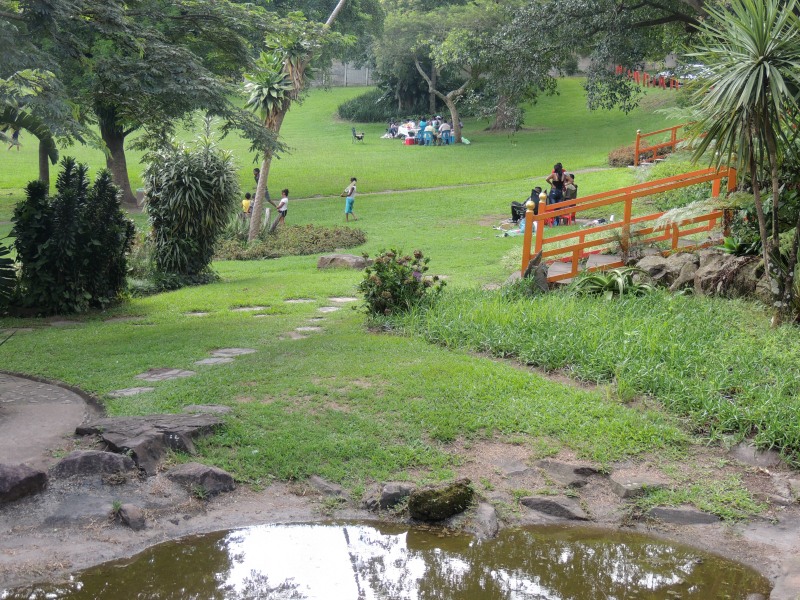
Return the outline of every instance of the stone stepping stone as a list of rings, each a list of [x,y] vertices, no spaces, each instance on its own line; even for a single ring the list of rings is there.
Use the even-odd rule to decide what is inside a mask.
[[[323,317],[312,317],[307,320],[310,322],[316,322],[323,321],[326,319]]]
[[[51,327],[66,327],[83,325],[84,323],[79,321],[71,320],[56,320],[48,322]]]
[[[192,311],[184,313],[184,315],[188,316],[201,317],[207,316],[211,313],[208,312],[200,311]]]
[[[214,357],[200,360],[194,362],[194,364],[199,365],[206,365],[225,364],[233,362],[235,358],[227,357]]]
[[[308,336],[303,335],[295,331],[291,331],[281,335],[278,339],[285,340],[300,340],[307,339]]]
[[[243,348],[223,348],[211,352],[213,357],[224,358],[233,358],[239,356],[251,354],[255,353],[257,351],[255,349]]]
[[[679,507],[654,507],[647,512],[648,516],[658,519],[666,523],[686,525],[711,524],[719,522],[720,518],[715,515],[701,511],[693,507],[685,506]]]
[[[263,318],[273,316],[275,316],[270,314],[264,313],[260,313],[258,314],[253,315],[255,319],[256,318]]]
[[[283,302],[290,304],[294,304],[311,303],[315,302],[315,300],[310,298],[295,298],[293,299],[287,299]]]
[[[358,297],[331,297],[328,299],[330,302],[342,304],[354,302],[358,301]]]
[[[143,393],[153,391],[156,389],[153,387],[132,387],[130,388],[126,388],[109,392],[107,395],[112,398],[118,398],[129,397]]]
[[[231,308],[230,310],[233,312],[255,312],[267,309],[267,306],[243,306],[241,307]]]
[[[324,313],[332,313],[338,311],[342,307],[334,306],[325,306],[318,308],[318,311]]]
[[[302,332],[319,332],[323,331],[323,327],[311,326],[303,326],[296,328],[295,331]]]
[[[0,335],[10,335],[18,333],[26,333],[33,332],[35,328],[27,327],[16,327],[12,328],[7,328],[0,331]]]
[[[648,476],[633,476],[623,473],[613,473],[609,479],[613,492],[623,499],[635,498],[643,495],[650,491],[658,490],[667,488],[667,484],[662,480]]]
[[[104,323],[118,323],[134,321],[141,319],[143,317],[137,316],[119,316],[117,317],[113,317],[103,320]]]
[[[176,379],[193,376],[196,372],[188,370],[164,368],[156,368],[135,376],[135,378],[145,381],[153,382]]]

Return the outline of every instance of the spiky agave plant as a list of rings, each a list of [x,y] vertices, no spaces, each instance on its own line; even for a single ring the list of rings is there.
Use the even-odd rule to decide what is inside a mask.
[[[647,272],[635,267],[623,267],[600,272],[594,272],[581,277],[572,284],[572,291],[579,295],[603,295],[608,301],[617,296],[629,295],[640,296],[650,293],[656,289],[652,283],[634,280],[636,275],[647,276]]]

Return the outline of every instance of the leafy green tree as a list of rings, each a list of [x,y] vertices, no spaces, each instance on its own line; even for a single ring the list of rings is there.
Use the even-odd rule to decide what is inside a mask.
[[[700,25],[701,41],[691,56],[706,65],[711,73],[702,79],[694,93],[697,143],[695,159],[707,154],[713,164],[735,161],[749,173],[754,196],[765,266],[774,283],[773,288],[777,308],[784,313],[791,308],[796,290],[795,277],[800,231],[800,217],[797,222],[787,264],[781,264],[779,213],[781,205],[781,188],[779,175],[784,153],[797,149],[796,141],[789,138],[787,132],[798,126],[800,111],[800,20],[797,0],[730,0],[725,7],[706,6],[709,17]],[[770,181],[772,224],[766,222],[761,179],[766,172]]]
[[[26,197],[14,210],[12,235],[21,267],[19,280],[22,300],[26,305],[44,313],[63,313],[80,312],[92,308],[103,308],[119,299],[126,282],[126,254],[130,247],[134,233],[134,223],[126,218],[120,207],[120,190],[112,183],[109,171],[101,171],[91,186],[87,174],[88,168],[68,157],[62,161],[63,168],[56,183],[57,194],[50,198],[42,181],[33,181],[27,186]]]
[[[147,210],[152,228],[155,266],[164,286],[169,288],[189,284],[206,282],[212,278],[209,268],[218,236],[223,231],[236,207],[240,194],[235,164],[231,153],[220,149],[210,137],[210,121],[206,122],[206,134],[193,147],[175,143],[147,155],[149,162],[143,175],[148,201]]]

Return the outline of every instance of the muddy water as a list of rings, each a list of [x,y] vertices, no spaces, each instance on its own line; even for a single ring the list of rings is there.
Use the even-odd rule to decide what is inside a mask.
[[[660,599],[747,599],[749,594],[769,594],[769,584],[763,577],[742,565],[699,551],[639,535],[580,528],[546,527],[504,530],[497,539],[481,543],[466,535],[442,535],[438,530],[410,529],[382,524],[354,523],[261,526],[195,537],[159,545],[127,561],[110,563],[76,574],[69,583],[0,591],[0,599],[195,599],[199,600],[290,599],[358,600],[365,599],[523,599],[539,600]]]

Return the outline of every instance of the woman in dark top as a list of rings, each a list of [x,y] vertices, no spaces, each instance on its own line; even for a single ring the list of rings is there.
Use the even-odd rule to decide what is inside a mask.
[[[554,164],[553,172],[548,176],[546,180],[551,186],[547,201],[548,205],[557,203],[562,201],[566,176],[561,162]],[[555,218],[555,225],[558,225],[560,220],[559,218]]]

